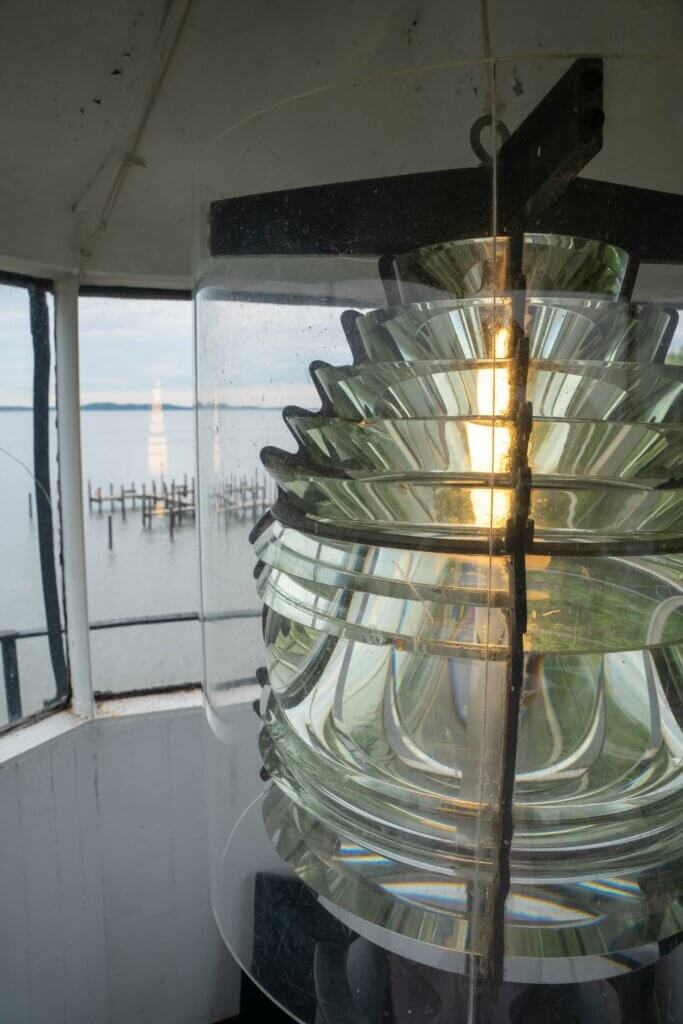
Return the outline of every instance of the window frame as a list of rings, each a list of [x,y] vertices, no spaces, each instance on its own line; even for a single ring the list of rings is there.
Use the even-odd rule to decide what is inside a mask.
[[[58,472],[57,481],[58,500],[51,503],[50,516],[41,523],[40,508],[36,499],[36,514],[38,518],[38,553],[42,564],[44,556],[50,562],[42,567],[51,573],[50,585],[61,595],[62,608],[57,597],[56,613],[58,617],[58,629],[51,629],[47,613],[45,627],[21,630],[0,630],[0,655],[2,659],[2,683],[6,699],[8,721],[0,726],[0,736],[23,726],[40,720],[69,706],[72,702],[67,639],[67,619],[64,595],[64,574],[57,571],[62,562],[62,533],[60,481]],[[23,713],[21,684],[17,646],[17,641],[42,637],[48,638],[56,632],[60,635],[63,663],[58,674],[53,664],[55,696],[45,702],[44,707],[27,715]],[[31,303],[31,290],[55,297],[55,284],[51,278],[7,271],[0,268],[0,285],[23,290]],[[52,508],[57,509],[59,546],[58,551],[43,550],[44,531],[49,529],[51,544],[54,527]],[[52,334],[54,361],[49,368],[54,372],[55,386],[57,373],[55,317],[54,311],[47,330]],[[60,450],[58,436],[56,455],[58,467]],[[48,392],[48,426],[49,430],[49,396]],[[32,411],[35,429],[35,407]],[[46,581],[43,574],[43,595]],[[54,605],[54,593],[50,603]]]
[[[73,433],[73,442],[65,456],[62,434],[58,428],[57,443],[58,475],[59,549],[55,556],[55,575],[59,561],[62,569],[60,585],[63,608],[61,626],[66,662],[66,688],[39,711],[12,717],[0,727],[1,736],[35,723],[57,712],[72,709],[82,718],[93,717],[95,701],[119,700],[123,697],[162,694],[199,689],[202,682],[157,687],[139,686],[124,693],[95,692],[90,667],[89,637],[92,631],[138,624],[138,619],[91,622],[86,602],[82,608],[69,607],[75,603],[68,595],[67,576],[71,576],[81,593],[87,594],[87,577],[83,551],[75,552],[72,545],[64,544],[63,499],[63,472],[65,460],[80,475],[82,450],[80,429]],[[191,289],[94,285],[80,282],[72,275],[62,278],[41,276],[0,269],[0,284],[28,290],[35,287],[54,297],[54,312],[51,325],[55,356],[53,366],[56,384],[56,406],[58,425],[68,412],[80,418],[80,384],[78,366],[81,339],[78,330],[78,309],[67,310],[76,326],[76,359],[60,360],[63,347],[61,335],[69,330],[59,315],[59,304],[69,304],[83,297],[193,301]],[[47,628],[0,632],[0,655],[2,659],[2,684],[6,693],[15,686],[21,705],[21,683],[16,656],[16,641],[48,635]],[[71,635],[75,628],[80,634],[81,647],[85,639],[84,656],[88,669],[80,683],[79,700],[74,693]],[[78,496],[80,503],[80,529],[82,537],[85,522],[82,488]],[[60,283],[66,279],[72,286],[72,297],[60,293]],[[69,395],[70,411],[64,408],[64,391]],[[189,613],[177,613],[177,621],[186,621]],[[88,636],[83,637],[84,613]],[[174,621],[175,616],[163,616],[164,621]],[[201,619],[198,610],[191,618]],[[65,372],[70,379],[64,380]]]

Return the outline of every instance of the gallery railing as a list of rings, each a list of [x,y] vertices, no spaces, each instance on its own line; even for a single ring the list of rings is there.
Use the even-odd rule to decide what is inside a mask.
[[[2,655],[3,678],[6,704],[7,723],[0,725],[0,733],[11,727],[16,726],[22,719],[35,716],[24,716],[17,649],[17,641],[39,638],[48,636],[48,629],[30,629],[28,630],[8,630],[0,631],[0,648]],[[194,611],[112,619],[92,622],[90,626],[91,631],[97,631],[142,626],[201,621],[200,613]],[[211,616],[212,620],[237,620],[262,617],[261,609],[244,609],[224,612],[217,616]],[[149,693],[201,686],[200,681],[192,682],[159,687],[149,686],[136,687],[135,693]],[[67,702],[66,698],[60,696],[45,702],[43,711],[52,711],[58,706]]]

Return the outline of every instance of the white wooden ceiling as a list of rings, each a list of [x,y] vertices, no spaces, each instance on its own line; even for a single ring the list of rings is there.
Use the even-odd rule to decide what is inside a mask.
[[[214,185],[226,195],[472,162],[468,126],[488,107],[486,66],[451,67],[489,55],[514,58],[499,67],[497,95],[501,117],[513,128],[574,56],[583,53],[669,55],[651,74],[642,62],[609,62],[611,81],[620,84],[605,101],[619,104],[619,118],[611,117],[609,145],[590,167],[591,175],[676,190],[682,176],[680,51],[683,40],[682,0],[488,0],[488,5],[459,0],[78,0],[4,0],[0,14],[0,268],[37,272],[80,269],[86,281],[187,286],[191,279],[193,167],[210,141],[232,127],[213,156]],[[290,104],[288,97],[311,94]]]

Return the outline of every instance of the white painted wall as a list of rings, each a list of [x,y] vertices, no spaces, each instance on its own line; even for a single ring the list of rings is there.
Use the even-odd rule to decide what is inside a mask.
[[[80,726],[0,766],[0,1022],[11,1024],[210,1024],[238,1013],[239,971],[218,935],[210,908],[204,761],[205,722],[200,707],[122,717],[100,718]],[[249,705],[233,709],[243,719],[244,759],[253,759],[253,776],[259,771],[256,738],[258,722]]]

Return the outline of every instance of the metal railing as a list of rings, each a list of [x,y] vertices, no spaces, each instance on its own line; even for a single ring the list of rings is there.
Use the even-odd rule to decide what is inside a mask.
[[[24,716],[18,661],[17,641],[46,637],[50,634],[47,629],[30,629],[28,630],[8,630],[0,631],[0,646],[1,652],[8,727],[35,716]],[[185,622],[200,622],[202,617],[199,612],[182,612],[96,621],[90,624],[90,630],[95,631]],[[204,621],[221,621],[260,618],[262,614],[261,609],[246,609],[205,615]],[[152,692],[156,689],[169,690],[168,686],[156,687],[141,687],[136,691],[126,692]],[[45,709],[52,709],[56,703],[53,699],[45,703]]]

